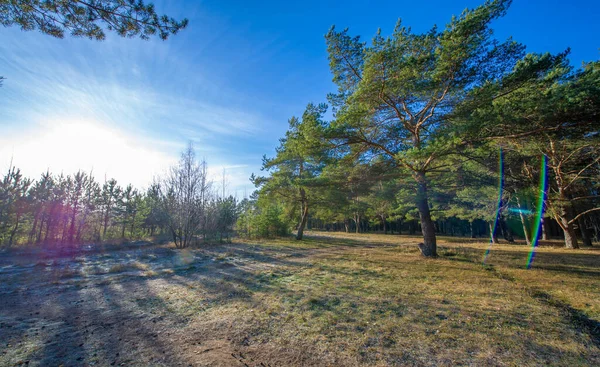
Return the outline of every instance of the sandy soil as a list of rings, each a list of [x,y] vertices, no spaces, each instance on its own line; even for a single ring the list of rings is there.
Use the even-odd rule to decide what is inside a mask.
[[[226,258],[236,248],[223,246],[208,250],[178,251],[169,248],[147,245],[121,250],[95,253],[75,254],[54,258],[57,254],[32,253],[4,255],[0,257],[0,366],[22,365],[57,366],[99,365],[124,366],[268,366],[257,358],[270,352],[262,349],[258,354],[248,341],[244,321],[253,326],[252,315],[214,315],[206,320],[185,313],[205,311],[215,305],[232,304],[245,294],[217,285],[222,277],[241,277],[249,267],[269,266],[254,258],[260,253],[245,257],[237,255],[235,260]],[[166,303],[164,295],[183,287],[193,287],[194,282],[212,286],[202,299],[189,300],[194,306]],[[186,296],[174,296],[174,302],[185,302]],[[215,308],[216,312],[223,312],[222,308]]]

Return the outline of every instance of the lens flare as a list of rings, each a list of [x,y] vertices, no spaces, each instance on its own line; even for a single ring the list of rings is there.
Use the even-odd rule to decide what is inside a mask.
[[[547,157],[544,155],[541,162],[540,176],[539,193],[533,232],[532,240],[526,268],[530,269],[535,256],[535,248],[537,247],[543,218],[544,210],[544,205],[546,200],[547,192]]]
[[[499,219],[502,201],[502,197],[504,182],[504,170],[503,151],[500,147],[499,154],[499,179],[498,198],[497,202],[495,218],[494,222],[493,227],[490,234],[490,239],[488,247],[484,255],[483,262],[481,263],[485,264],[485,262],[490,253],[493,242],[493,236],[496,231]]]
[[[521,213],[525,215],[530,215],[534,214],[534,212],[530,210],[526,209],[516,208],[509,208],[508,211],[514,213],[521,214]]]

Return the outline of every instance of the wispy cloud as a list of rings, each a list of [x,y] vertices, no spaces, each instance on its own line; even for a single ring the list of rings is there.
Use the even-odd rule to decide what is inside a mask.
[[[254,141],[265,132],[261,117],[236,105],[236,94],[224,87],[222,83],[177,57],[169,44],[125,40],[133,46],[129,49],[124,42],[82,43],[78,40],[56,40],[43,36],[29,36],[26,45],[10,37],[0,41],[0,73],[10,78],[0,90],[0,163],[4,168],[13,155],[16,164],[34,178],[49,167],[55,172],[72,173],[79,169],[95,171],[97,177],[106,175],[144,187],[157,174],[177,158],[179,152],[188,141],[194,141],[200,155],[206,158],[210,166],[219,171],[225,166],[232,191],[248,185],[248,176],[252,170],[247,163],[248,157],[239,158],[234,144],[227,146],[224,142]]]

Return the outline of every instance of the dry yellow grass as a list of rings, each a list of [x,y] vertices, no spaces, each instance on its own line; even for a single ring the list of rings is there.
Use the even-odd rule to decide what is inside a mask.
[[[529,249],[519,245],[495,245],[485,266],[480,263],[488,242],[453,238],[440,238],[439,259],[423,259],[417,249],[419,237],[333,233],[310,233],[304,242],[289,238],[249,241],[238,240],[232,244],[179,251],[161,247],[146,253],[112,254],[80,262],[79,266],[106,269],[109,261],[111,271],[70,282],[62,277],[51,297],[38,309],[35,290],[31,294],[8,292],[0,302],[4,305],[7,341],[25,348],[0,347],[0,364],[11,365],[26,358],[33,365],[121,364],[137,366],[154,365],[200,365],[297,366],[303,365],[442,366],[468,365],[503,366],[600,366],[600,251],[538,248],[533,269],[525,269]],[[19,282],[35,285],[44,280],[42,267],[35,267],[29,277],[5,278],[7,286],[20,287]],[[106,328],[79,327],[78,314],[93,325],[114,325]],[[46,324],[49,333],[18,332],[31,323],[37,332]],[[55,342],[58,334],[65,349],[42,348],[49,342]],[[113,342],[122,339],[135,347]]]

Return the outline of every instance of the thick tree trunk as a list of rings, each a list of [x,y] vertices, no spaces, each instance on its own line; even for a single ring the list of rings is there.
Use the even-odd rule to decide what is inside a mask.
[[[578,249],[579,247],[576,235],[573,224],[569,222],[570,220],[570,216],[566,208],[561,208],[558,213],[556,219],[562,229],[564,234],[565,248],[574,249]]]
[[[420,248],[423,255],[427,257],[437,257],[437,250],[435,230],[434,224],[431,217],[428,200],[427,185],[424,172],[416,172],[416,178],[418,187],[417,198],[417,206],[419,213],[423,238],[424,242]]]
[[[307,222],[308,216],[308,205],[305,201],[302,204],[302,213],[300,222],[298,228],[296,239],[298,240],[302,240],[303,236],[303,232]]]
[[[564,229],[564,233],[565,247],[571,249],[578,249],[579,247],[574,228],[573,227],[570,223],[565,231]]]

